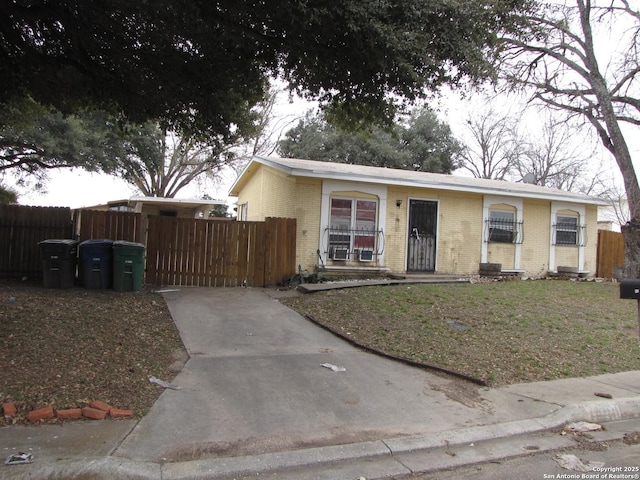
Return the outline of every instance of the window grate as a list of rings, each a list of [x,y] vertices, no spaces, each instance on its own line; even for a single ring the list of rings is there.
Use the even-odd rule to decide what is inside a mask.
[[[524,239],[523,221],[516,221],[507,219],[495,218],[490,218],[485,221],[485,241],[488,242],[503,243],[522,244]]]
[[[328,239],[328,250],[324,250],[333,260],[348,261],[375,261],[375,257],[382,253],[384,242],[383,230],[340,228],[327,228],[324,233]]]
[[[578,225],[577,222],[567,221],[569,222],[558,222],[553,225],[553,245],[566,246],[578,246],[582,247],[586,246],[587,240],[587,225]]]

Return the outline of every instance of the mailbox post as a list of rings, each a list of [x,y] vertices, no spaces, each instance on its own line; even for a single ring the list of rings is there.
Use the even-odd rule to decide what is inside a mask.
[[[638,306],[638,315],[639,337],[640,335],[640,279],[623,279],[620,283],[620,299],[636,299]]]

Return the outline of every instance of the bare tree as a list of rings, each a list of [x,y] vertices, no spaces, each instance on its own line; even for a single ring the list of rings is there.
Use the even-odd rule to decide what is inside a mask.
[[[624,193],[621,189],[614,187],[601,194],[601,197],[607,201],[608,205],[608,219],[614,221],[620,225],[625,225],[630,219],[628,203]]]
[[[468,139],[464,144],[459,157],[460,168],[470,172],[474,177],[479,178],[504,180],[509,176],[516,164],[519,154],[519,143],[517,133],[514,127],[515,121],[507,116],[500,116],[495,111],[491,110],[485,113],[468,117],[465,127]]]
[[[625,276],[640,277],[640,188],[623,128],[624,124],[640,126],[640,65],[639,61],[640,33],[640,11],[635,3],[633,8],[628,0],[567,0],[567,3],[543,3],[526,16],[520,36],[505,39],[505,49],[503,55],[503,71],[512,86],[531,90],[533,99],[591,126],[606,149],[613,155],[621,172],[632,219],[622,228],[625,238]],[[604,48],[607,38],[616,42],[616,49]]]
[[[131,154],[127,160],[118,164],[118,171],[124,180],[136,187],[143,195],[147,196],[173,198],[182,189],[204,175],[215,178],[233,159],[232,151],[232,145],[222,146],[213,146],[207,143],[166,133],[157,126],[145,132],[142,137],[131,142]]]
[[[281,111],[286,104],[294,102],[290,93],[286,92],[284,88],[272,85],[266,98],[258,104],[255,110],[258,114],[256,124],[255,134],[244,143],[237,146],[234,150],[235,160],[228,165],[235,171],[237,177],[247,164],[250,157],[255,155],[264,156],[271,156],[277,149],[280,141],[288,130],[303,117],[300,113],[286,113]],[[284,95],[289,95],[288,99],[283,101]]]
[[[566,119],[555,116],[547,109],[531,111],[526,115],[521,114],[518,118],[508,114],[498,115],[494,109],[490,109],[483,113],[476,114],[468,119],[466,124],[467,142],[462,153],[462,167],[478,178],[502,179],[517,182],[528,182],[547,187],[609,198],[612,193],[613,180],[606,175],[607,169],[600,161],[597,166],[594,160],[601,156],[594,143],[583,137],[579,127]]]
[[[248,142],[239,149],[238,157],[255,155],[266,156],[270,156],[276,151],[279,142],[289,128],[301,118],[301,115],[293,113],[284,113],[278,112],[278,108],[283,106],[283,96],[288,95],[283,88],[272,86],[269,91],[268,95],[263,102],[259,103],[256,109],[259,113],[256,124],[256,133]]]
[[[588,166],[592,151],[587,152],[587,146],[574,140],[576,129],[572,127],[565,121],[559,121],[549,115],[539,129],[529,129],[521,147],[521,153],[514,163],[514,170],[521,179],[529,177],[535,184],[567,191],[578,191],[585,194],[594,193],[595,181],[600,175],[587,175]]]
[[[117,164],[117,172],[128,182],[136,187],[143,195],[173,198],[180,190],[193,183],[204,185],[207,179],[215,184],[228,168],[237,169],[242,163],[242,158],[247,155],[272,153],[278,138],[284,128],[296,119],[276,118],[274,110],[280,91],[272,88],[269,95],[253,109],[255,122],[251,137],[236,135],[215,143],[165,132],[157,124],[146,124],[131,132],[128,140],[130,154]]]

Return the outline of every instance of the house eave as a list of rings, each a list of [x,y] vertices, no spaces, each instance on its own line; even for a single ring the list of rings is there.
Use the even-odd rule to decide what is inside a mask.
[[[599,199],[595,199],[580,197],[575,197],[569,194],[539,194],[527,192],[523,192],[511,189],[500,189],[480,187],[464,186],[440,182],[422,181],[406,181],[394,179],[386,179],[383,181],[378,177],[373,177],[349,174],[335,174],[334,172],[312,171],[297,169],[290,169],[289,174],[293,176],[349,181],[353,182],[370,183],[409,187],[418,187],[438,190],[453,191],[497,196],[514,197],[514,196],[526,198],[563,201],[573,203],[586,203],[598,205],[607,205]]]
[[[434,180],[426,179],[414,179],[408,180],[355,173],[336,172],[328,170],[315,168],[298,168],[285,165],[273,159],[255,156],[231,188],[230,195],[237,194],[242,183],[245,172],[249,170],[254,161],[278,170],[291,176],[348,181],[375,184],[380,184],[397,186],[427,188],[438,190],[474,193],[484,195],[527,198],[532,199],[558,201],[603,206],[608,204],[599,198],[562,191],[549,190],[544,192],[530,192],[515,188],[510,188],[509,185],[519,185],[508,182],[503,182],[505,187],[497,188],[493,186],[467,185],[459,183],[465,177],[455,177],[459,182],[446,182],[446,175],[442,175],[443,179]]]

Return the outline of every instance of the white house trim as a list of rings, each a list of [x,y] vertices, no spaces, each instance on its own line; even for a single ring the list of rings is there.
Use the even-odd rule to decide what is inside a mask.
[[[523,222],[523,200],[522,198],[485,195],[483,199],[483,207],[482,230],[483,234],[481,236],[481,262],[485,264],[488,260],[488,250],[489,242],[485,240],[485,227],[490,217],[490,210],[492,206],[501,204],[513,207],[516,211],[515,222]],[[515,243],[515,249],[514,268],[518,271],[521,267],[522,243]]]
[[[385,186],[345,181],[325,180],[322,184],[322,190],[319,237],[321,246],[327,228],[329,228],[331,207],[330,209],[330,201],[331,197],[334,192],[358,192],[375,196],[379,198],[378,209],[378,217],[377,222],[378,228],[384,230],[386,223],[387,195],[387,187]],[[324,248],[320,248],[320,263],[326,265],[328,257]],[[384,250],[378,257],[378,265],[384,265]]]
[[[586,216],[586,209],[584,205],[572,203],[556,202],[551,202],[550,229],[549,271],[556,271],[557,267],[556,262],[556,249],[557,245],[554,245],[554,224],[556,223],[558,211],[567,210],[576,212],[579,216],[578,223],[578,228],[585,224]],[[584,271],[586,242],[582,242],[582,244],[578,245],[578,267],[579,271]]]

